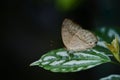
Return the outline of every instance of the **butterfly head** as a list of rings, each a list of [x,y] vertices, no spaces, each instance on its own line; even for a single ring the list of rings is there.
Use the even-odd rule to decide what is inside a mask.
[[[94,47],[97,43],[98,42],[97,38],[92,38],[95,40],[89,40],[88,43],[91,47]]]

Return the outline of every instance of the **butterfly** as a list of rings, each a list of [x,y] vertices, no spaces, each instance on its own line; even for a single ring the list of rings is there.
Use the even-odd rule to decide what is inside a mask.
[[[65,19],[62,24],[61,35],[62,35],[62,39],[64,44],[67,49],[68,50],[77,51],[81,51],[89,49],[94,47],[97,43],[97,41],[98,41],[96,36],[91,32],[85,29],[84,29],[79,25],[75,23],[71,20],[69,19]]]

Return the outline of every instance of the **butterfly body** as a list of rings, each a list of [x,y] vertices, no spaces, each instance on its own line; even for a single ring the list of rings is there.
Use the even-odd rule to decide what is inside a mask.
[[[62,38],[63,42],[67,49],[67,50],[80,51],[88,49],[94,47],[96,45],[97,39],[95,35],[91,32],[87,30],[83,29],[79,25],[68,19],[66,19],[63,21],[62,28]]]

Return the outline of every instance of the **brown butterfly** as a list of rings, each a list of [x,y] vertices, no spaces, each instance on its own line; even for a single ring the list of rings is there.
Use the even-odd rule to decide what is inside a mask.
[[[81,51],[92,48],[96,45],[97,41],[98,41],[96,36],[91,32],[82,28],[83,27],[79,27],[81,26],[75,23],[69,19],[65,19],[62,24],[62,32],[61,30],[62,38],[63,42],[67,49],[67,50],[80,51]]]

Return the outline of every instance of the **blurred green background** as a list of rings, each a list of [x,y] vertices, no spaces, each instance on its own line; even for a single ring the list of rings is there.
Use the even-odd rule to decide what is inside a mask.
[[[109,63],[101,65],[91,69],[83,71],[72,73],[53,73],[37,67],[29,67],[29,64],[34,61],[39,59],[43,54],[51,50],[59,48],[64,47],[61,37],[61,26],[62,22],[65,18],[69,18],[81,25],[83,28],[91,30],[95,27],[120,26],[120,0],[9,0],[8,2],[3,3],[4,7],[8,6],[5,12],[1,12],[3,17],[5,17],[5,21],[4,26],[1,31],[2,33],[2,56],[2,68],[3,72],[1,73],[6,76],[2,79],[17,80],[69,80],[97,80],[102,77],[106,76],[110,74],[120,74],[120,70],[118,65],[114,65]]]

